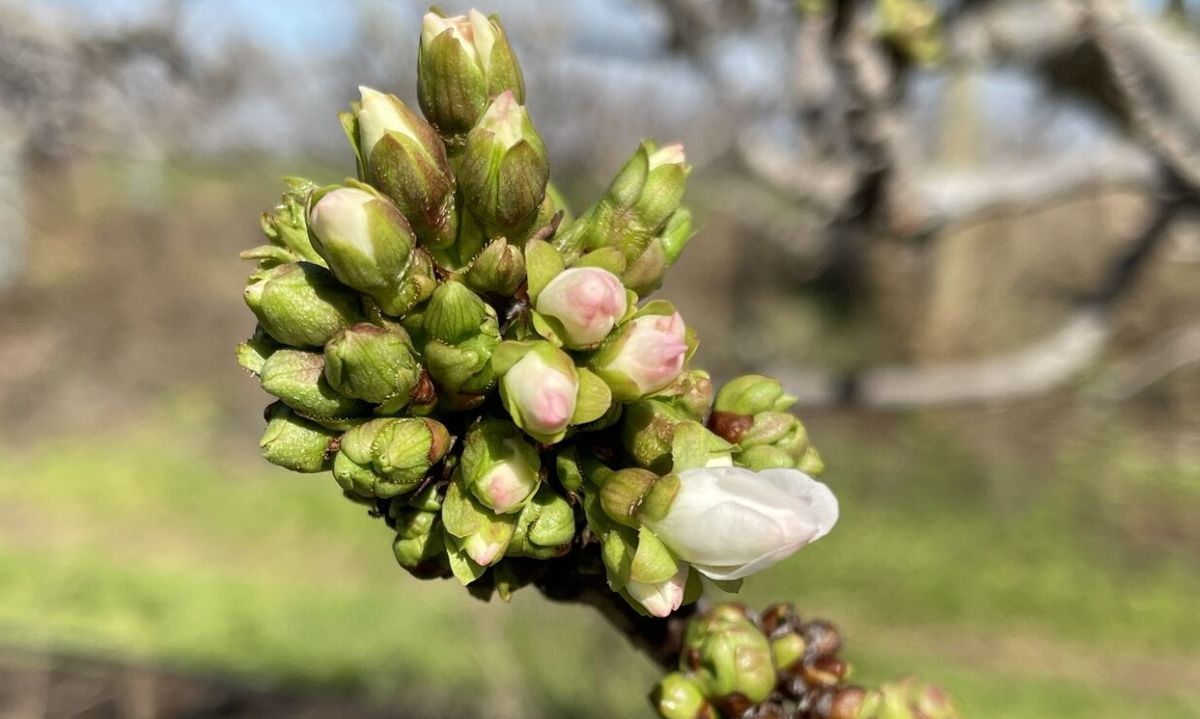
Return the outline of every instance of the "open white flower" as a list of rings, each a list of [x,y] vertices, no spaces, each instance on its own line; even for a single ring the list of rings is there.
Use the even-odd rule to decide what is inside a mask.
[[[828,533],[838,519],[838,502],[828,487],[796,469],[769,469],[758,472],[738,467],[703,467],[680,472],[680,487],[664,518],[645,522],[678,557],[690,563],[704,575],[717,580],[740,579],[774,564]]]

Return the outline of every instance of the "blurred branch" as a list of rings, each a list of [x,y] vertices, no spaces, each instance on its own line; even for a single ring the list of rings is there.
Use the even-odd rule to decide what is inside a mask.
[[[876,409],[891,409],[964,403],[1009,401],[1042,394],[1059,387],[1078,375],[1098,358],[1112,335],[1110,312],[1112,304],[1129,289],[1153,252],[1162,244],[1175,217],[1194,201],[1177,189],[1164,195],[1146,226],[1113,263],[1099,289],[1056,332],[1017,351],[977,361],[928,366],[896,366],[867,369],[845,376],[817,369],[774,367],[770,372],[807,405],[851,404]]]
[[[1174,372],[1186,367],[1200,363],[1200,322],[1175,330],[1152,347],[1135,357],[1126,360],[1117,365],[1101,382],[1100,396],[1111,401],[1121,402],[1134,397]]]

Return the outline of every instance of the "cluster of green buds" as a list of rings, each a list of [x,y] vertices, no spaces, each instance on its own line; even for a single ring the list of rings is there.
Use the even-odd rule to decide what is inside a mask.
[[[238,360],[273,398],[261,444],[267,461],[298,472],[330,472],[343,493],[389,524],[398,563],[418,578],[454,577],[479,596],[501,595],[540,581],[549,566],[579,568],[645,616],[666,617],[700,594],[702,577],[728,589],[827,533],[837,520],[837,501],[827,487],[813,478],[822,466],[779,383],[759,375],[735,379],[716,392],[708,374],[689,365],[698,341],[680,313],[665,300],[647,300],[691,237],[690,213],[681,204],[690,169],[682,146],[642,142],[595,205],[573,218],[551,183],[546,148],[526,109],[523,75],[500,21],[477,12],[451,18],[435,11],[424,17],[418,61],[419,113],[391,94],[365,87],[341,120],[356,159],[357,177],[327,186],[292,178],[280,205],[262,217],[266,243],[243,254],[258,263],[244,294],[258,328],[238,349]],[[706,691],[743,686],[717,669],[730,647],[697,639],[713,662]]]
[[[651,702],[664,719],[719,719],[723,717],[753,719],[956,719],[958,715],[948,697],[937,686],[918,683],[910,679],[872,689],[847,684],[851,667],[839,657],[842,641],[838,628],[823,620],[802,621],[790,604],[776,604],[757,614],[738,604],[719,603],[694,616],[685,628],[677,671],[665,675],[651,694]]]

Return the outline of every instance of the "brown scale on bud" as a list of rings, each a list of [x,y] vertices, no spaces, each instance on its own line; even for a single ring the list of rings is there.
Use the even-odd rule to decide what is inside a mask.
[[[824,686],[834,686],[840,683],[849,673],[849,665],[836,657],[826,655],[818,657],[812,662],[804,664],[801,670],[801,675],[807,685],[811,687]]]
[[[839,630],[831,623],[821,620],[815,620],[804,625],[803,630],[803,635],[809,647],[808,656],[814,658],[836,655],[842,645],[842,639]]]
[[[719,436],[733,444],[738,444],[753,425],[753,417],[749,415],[738,414],[730,412],[712,411],[708,423],[709,429]]]

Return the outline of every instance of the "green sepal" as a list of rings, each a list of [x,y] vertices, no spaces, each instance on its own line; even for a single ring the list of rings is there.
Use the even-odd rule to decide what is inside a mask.
[[[282,347],[279,343],[272,339],[260,326],[256,326],[254,334],[246,340],[238,344],[235,351],[238,364],[253,375],[257,376],[261,375],[262,368],[269,356]]]
[[[559,449],[555,459],[555,475],[562,487],[568,492],[575,493],[581,490],[585,481],[582,471],[579,466],[578,459],[579,448],[573,445]]]
[[[810,447],[802,458],[797,468],[801,471],[813,477],[818,477],[824,472],[825,466],[823,461],[817,450],[813,447]]]
[[[647,584],[655,584],[669,580],[679,572],[679,564],[670,551],[655,534],[643,526],[638,531],[637,547],[630,565],[630,580]]]
[[[257,246],[239,253],[239,258],[246,260],[258,261],[263,269],[301,260],[302,258],[284,247],[269,244]]]
[[[507,340],[501,342],[494,351],[491,359],[493,370],[498,374],[503,374],[514,365],[528,352],[534,349],[538,343],[537,341],[517,341]]]
[[[744,579],[738,578],[740,579],[726,580],[710,580],[712,584],[723,592],[735,594],[739,592],[743,585]]]
[[[581,256],[572,267],[595,267],[604,269],[619,277],[626,271],[626,260],[623,254],[619,249],[612,247],[603,247]]]
[[[366,158],[364,158],[359,142],[360,134],[359,123],[356,113],[349,111],[339,111],[338,116],[339,122],[351,146],[355,157],[358,181],[367,182]]]
[[[324,357],[318,353],[292,349],[282,349],[275,352],[264,362],[261,372],[261,385],[265,391],[280,399],[299,414],[308,418],[343,418],[363,415],[368,412],[368,406],[362,401],[340,395],[329,384],[324,375]]]
[[[297,472],[310,473],[326,471],[332,466],[332,449],[338,433],[306,420],[296,415],[280,401],[266,408],[268,423],[259,443],[263,456],[268,462]]]
[[[685,421],[676,425],[674,434],[671,441],[672,471],[679,472],[688,469],[703,467],[707,464],[709,457],[708,441],[705,435],[709,432],[697,422]]]
[[[585,368],[579,367],[577,371],[579,383],[579,392],[575,411],[571,420],[571,425],[583,425],[599,419],[604,416],[612,404],[612,394],[607,384],[596,374]]]
[[[464,586],[470,585],[485,574],[488,568],[474,562],[462,547],[461,540],[451,534],[447,533],[444,540],[448,562],[453,576]]]
[[[676,474],[668,474],[658,479],[644,496],[641,504],[638,509],[638,521],[657,521],[665,518],[680,488],[680,477]]]
[[[525,247],[525,260],[528,283],[528,292],[531,302],[536,302],[537,297],[550,281],[565,269],[565,264],[563,258],[551,244],[542,240],[530,240]]]

